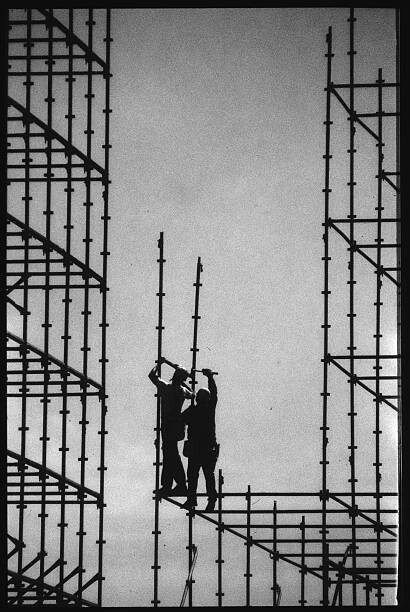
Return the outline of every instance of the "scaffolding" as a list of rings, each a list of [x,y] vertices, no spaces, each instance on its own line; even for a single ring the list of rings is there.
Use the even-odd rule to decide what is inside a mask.
[[[110,10],[88,9],[10,9],[8,31],[7,289],[8,319],[7,348],[7,397],[8,605],[102,605],[104,534],[103,530],[106,417],[106,371],[107,291],[110,94]],[[188,510],[187,578],[183,601],[195,606],[194,568],[199,548],[194,542],[196,518],[216,529],[217,605],[222,607],[228,586],[224,570],[227,537],[245,546],[244,605],[258,605],[255,583],[256,554],[261,554],[268,570],[264,574],[274,607],[286,600],[285,577],[297,584],[299,605],[382,605],[386,593],[397,587],[397,523],[399,492],[389,483],[384,487],[382,477],[395,466],[382,436],[385,428],[395,428],[400,444],[401,416],[400,314],[401,310],[400,231],[399,78],[388,82],[381,68],[369,83],[356,79],[356,17],[352,8],[349,15],[349,81],[334,83],[333,29],[327,32],[324,210],[323,362],[321,487],[319,491],[253,491],[249,484],[244,491],[226,491],[222,470],[218,471],[218,499],[215,511]],[[335,159],[345,128],[335,128],[342,118],[348,121],[347,197],[332,198]],[[376,185],[376,207],[370,206],[359,190],[357,176],[368,170],[358,152],[359,147],[372,147]],[[154,607],[160,606],[160,501],[154,494]],[[198,362],[199,299],[203,266],[198,257],[195,281],[192,354],[193,389]],[[164,238],[162,232],[159,240],[158,339],[157,361],[162,358],[164,278]],[[357,489],[365,465],[361,455],[366,447],[372,448],[373,485]],[[155,436],[155,490],[159,489],[160,451],[160,400],[158,396]],[[343,487],[333,450],[343,444],[348,451]],[[348,303],[347,328],[335,317],[334,295]],[[374,307],[374,321],[364,330],[357,315],[362,305]],[[342,423],[348,409],[344,439],[332,438],[332,426]],[[393,323],[397,345],[393,351],[385,342]],[[348,251],[347,291],[341,273]],[[264,507],[253,508],[255,496],[264,500]],[[181,508],[181,502],[169,496],[165,502]],[[400,485],[400,455],[397,470]]]
[[[400,475],[401,379],[400,328],[400,171],[398,141],[399,131],[399,42],[397,38],[396,79],[387,82],[380,68],[373,81],[365,82],[356,79],[355,13],[352,7],[349,14],[348,81],[336,83],[333,79],[333,43],[331,26],[326,37],[326,88],[324,209],[323,302],[323,376],[321,441],[321,490],[308,492],[252,491],[250,484],[245,491],[225,491],[223,474],[219,469],[217,508],[211,512],[195,509],[188,510],[188,577],[186,584],[190,607],[195,606],[193,566],[197,546],[194,542],[194,519],[198,517],[216,528],[217,566],[217,590],[207,603],[220,607],[224,605],[224,542],[228,535],[245,545],[244,606],[259,605],[260,596],[254,596],[252,568],[256,551],[264,551],[266,587],[272,590],[271,605],[278,606],[285,593],[281,583],[291,581],[298,605],[382,605],[387,591],[391,602],[397,594],[398,518]],[[332,178],[342,170],[332,167],[332,159],[338,155],[343,134],[348,138],[347,191],[338,187],[337,198],[332,199]],[[154,607],[160,606],[159,591],[159,500],[154,491],[155,515],[154,546]],[[159,277],[158,364],[162,355],[164,237],[160,235]],[[193,377],[197,366],[200,274],[203,266],[198,258],[196,281],[192,361]],[[159,439],[160,398],[157,396],[155,483],[158,490],[160,468]],[[367,177],[365,187],[370,194],[375,188],[375,200],[358,192],[358,175]],[[383,427],[397,436],[399,453],[391,441],[383,442]],[[335,305],[347,303],[347,326],[342,320]],[[359,146],[372,154],[372,165],[357,154]],[[343,450],[347,460],[343,467],[333,459]],[[164,501],[182,508],[178,500],[169,495]],[[264,507],[252,508],[255,497],[264,500]],[[366,324],[359,323],[358,310],[365,313]],[[347,282],[342,280],[347,251]],[[337,424],[338,435],[332,437],[332,428]],[[348,133],[341,122],[348,119]],[[386,474],[387,485],[383,486],[381,477]],[[396,10],[397,37],[399,31],[398,14]],[[396,343],[393,349],[389,337]],[[374,305],[374,316],[369,314]]]
[[[102,606],[104,533],[103,532],[106,417],[106,368],[108,222],[110,95],[110,9],[28,9],[10,9],[8,14],[7,213],[7,399],[8,605],[55,605]]]

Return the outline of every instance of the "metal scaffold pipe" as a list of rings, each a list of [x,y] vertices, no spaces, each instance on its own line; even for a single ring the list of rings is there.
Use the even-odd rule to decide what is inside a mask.
[[[200,320],[199,311],[199,299],[201,283],[201,273],[203,270],[200,257],[198,257],[196,269],[196,279],[193,285],[195,289],[194,314],[192,318],[194,322],[193,329],[193,340],[191,350],[192,354],[191,373],[191,383],[193,392],[195,393],[196,379],[195,375],[197,371],[196,367],[198,348],[198,321]],[[194,510],[190,509],[188,513],[188,560],[188,568],[190,573],[193,563],[194,546],[193,541],[193,522],[195,515]],[[194,580],[191,579],[188,586],[188,596],[189,606],[192,607],[193,603],[193,587]],[[194,404],[195,400],[194,394],[191,399],[191,408]]]
[[[158,573],[160,568],[159,561],[159,536],[161,533],[159,529],[159,509],[160,499],[156,493],[159,489],[160,477],[160,468],[161,464],[160,457],[160,434],[161,412],[161,398],[159,392],[155,393],[156,401],[156,407],[155,446],[155,481],[154,504],[154,528],[153,532],[154,538],[154,563],[152,567],[154,574],[154,594],[151,603],[157,608],[160,602],[158,598]],[[160,232],[160,237],[158,241],[159,258],[157,259],[159,274],[157,298],[158,296],[158,320],[156,328],[157,332],[157,359],[158,375],[161,376],[162,341],[164,328],[163,321],[163,299],[165,295],[163,288],[164,266],[165,261],[164,256],[164,243],[163,232]]]

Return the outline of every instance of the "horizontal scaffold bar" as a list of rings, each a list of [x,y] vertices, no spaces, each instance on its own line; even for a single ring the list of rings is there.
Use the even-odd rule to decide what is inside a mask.
[[[322,514],[323,510],[322,509],[300,508],[294,509],[277,509],[276,514]],[[376,514],[378,512],[381,514],[398,514],[398,509],[383,509],[377,510],[373,508],[368,509],[362,509],[362,511],[368,514],[372,513]],[[219,512],[223,514],[246,514],[249,512],[245,509],[223,509]],[[327,514],[344,514],[348,513],[348,509],[331,509],[329,507],[326,511]],[[264,509],[266,510],[258,509],[252,509],[252,514],[273,514],[274,510]],[[218,514],[218,509],[211,512],[207,512],[207,514]],[[173,501],[171,499],[167,498],[169,501]]]
[[[321,493],[320,491],[310,492],[295,492],[291,491],[287,492],[281,492],[275,491],[271,492],[261,491],[252,492],[240,491],[235,492],[229,491],[230,492],[224,491],[222,494],[222,498],[227,497],[261,497],[265,496],[272,497],[280,496],[291,497],[320,497]],[[367,491],[359,492],[361,491],[355,493],[356,497],[364,496],[367,497],[374,497],[375,493],[374,491]],[[384,492],[380,492],[380,496],[393,496],[397,497],[398,493],[394,491],[386,491]],[[332,495],[351,497],[351,492],[332,492]],[[207,497],[208,493],[196,493],[197,497]],[[267,512],[274,512],[270,508]],[[166,497],[173,497],[170,495]],[[254,510],[250,509],[252,513]],[[216,497],[219,497],[218,493]]]
[[[329,523],[322,524],[318,523],[312,524],[304,523],[304,529],[350,529],[348,530],[374,529],[373,525],[369,524],[361,524],[339,523],[335,524]],[[275,529],[301,529],[301,524],[300,523],[279,524],[275,524]],[[273,523],[266,523],[262,524],[252,523],[248,526],[252,529],[273,529]],[[224,525],[234,528],[246,528],[248,527],[247,523],[224,523]],[[398,525],[393,524],[391,525],[385,525],[386,528],[397,528]]]
[[[382,219],[374,218],[356,218],[352,219],[344,218],[338,218],[334,219],[329,217],[328,222],[329,224],[334,223],[348,224],[355,223],[353,224],[360,223],[397,223],[401,220],[397,218],[380,218]]]
[[[53,393],[47,392],[47,398],[54,397],[83,397],[85,394],[88,397],[92,396],[96,396],[101,397],[101,392],[91,392],[87,391],[79,392],[68,392],[64,390],[58,393]],[[24,397],[30,397],[32,398],[36,397],[40,398],[44,398],[44,393],[30,393],[28,389],[26,392],[24,392]],[[7,397],[12,397],[21,398],[23,397],[23,393],[21,392],[19,393],[7,393]],[[62,386],[65,384],[61,382]]]
[[[49,290],[60,289],[80,289],[84,290],[85,288],[90,289],[101,289],[101,284],[96,285],[92,284],[93,285],[75,284],[53,284],[47,285],[49,284],[40,283],[42,284],[31,284],[24,286],[18,286],[13,288],[13,290],[24,290],[25,288],[30,289],[45,289]],[[7,290],[12,288],[12,285],[8,285]]]
[[[394,360],[401,359],[401,354],[383,354],[379,355],[373,354],[366,354],[362,355],[354,354],[353,359],[363,359],[368,360],[383,359],[387,359]],[[328,354],[330,358],[340,360],[351,360],[351,355],[334,355]]]
[[[87,56],[84,54],[53,54],[53,61],[72,59],[74,60],[79,59],[85,59]],[[49,59],[49,56],[45,54],[30,54],[30,61],[47,60]],[[15,55],[9,54],[8,59],[12,61],[16,60],[27,61],[27,55]],[[36,42],[56,42],[56,40],[65,40],[60,38],[56,39],[51,38],[49,39],[44,39],[40,38],[35,39]],[[71,73],[68,69],[66,72],[71,75]],[[20,39],[20,41],[24,41],[24,39]],[[54,70],[52,74],[54,75]],[[33,42],[33,39],[30,40]]]
[[[64,499],[64,501],[60,500],[54,500],[50,499],[52,500],[47,500],[47,505],[53,505],[51,504],[60,505],[64,505],[68,504],[73,505],[79,505],[79,500],[74,500]],[[40,505],[44,504],[44,500],[26,500],[23,495],[22,504],[27,505],[25,504],[34,505]],[[8,499],[6,504],[15,506],[16,508],[20,508],[21,506],[20,500],[12,499],[14,500]],[[91,505],[95,506],[97,502],[94,500],[81,500],[81,505]]]
[[[300,543],[302,538],[280,538],[280,537],[275,540],[271,538],[252,538],[252,543],[258,542],[259,543],[274,543],[275,541],[278,543]],[[356,536],[355,539],[356,542],[365,543],[397,543],[397,538],[380,539],[376,538],[360,538]],[[327,543],[351,543],[351,538],[331,538],[327,537],[326,540]],[[305,543],[321,545],[324,543],[321,537],[318,538],[303,538]],[[224,526],[225,529],[225,523]]]
[[[69,72],[67,71],[53,71],[53,76],[87,76],[91,73],[93,75],[102,75],[106,74],[100,70],[87,71],[89,70],[80,71],[82,70],[74,70]],[[40,71],[36,71],[34,70],[30,72],[30,76],[48,76],[49,74],[48,70]],[[7,76],[17,76],[26,77],[27,73],[25,72],[9,71]]]
[[[400,87],[400,83],[396,82],[392,82],[376,83],[340,83],[339,84],[331,83],[331,87],[334,89],[345,88],[368,88],[366,87],[375,88],[380,88]]]

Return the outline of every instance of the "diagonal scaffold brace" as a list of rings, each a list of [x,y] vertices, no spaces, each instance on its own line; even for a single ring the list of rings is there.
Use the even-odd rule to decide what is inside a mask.
[[[192,578],[198,554],[198,550],[196,545],[193,545],[193,558],[192,562],[186,582],[183,594],[180,605],[180,607],[184,607],[190,584],[192,583]]]

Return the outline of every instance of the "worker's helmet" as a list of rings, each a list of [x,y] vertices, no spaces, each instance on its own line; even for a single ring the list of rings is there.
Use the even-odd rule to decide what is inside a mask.
[[[188,370],[182,367],[177,367],[173,375],[172,380],[176,382],[182,382],[186,380],[188,378],[189,374]]]
[[[202,406],[207,405],[210,399],[210,393],[208,389],[206,388],[201,388],[197,391],[196,396],[196,402],[198,406]]]

